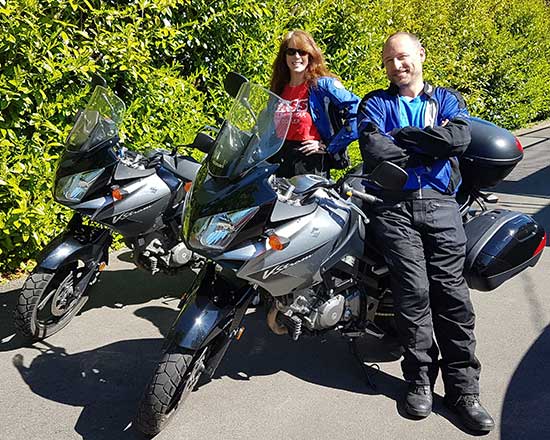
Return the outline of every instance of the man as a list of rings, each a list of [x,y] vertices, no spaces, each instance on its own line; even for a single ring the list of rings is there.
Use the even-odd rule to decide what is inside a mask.
[[[468,288],[462,275],[466,239],[458,207],[454,196],[461,181],[457,158],[471,142],[467,108],[459,93],[449,89],[432,86],[423,80],[422,66],[427,54],[415,35],[400,31],[389,37],[383,46],[383,64],[391,84],[387,90],[378,90],[368,94],[360,104],[358,119],[360,147],[366,169],[371,170],[382,161],[388,160],[405,168],[409,177],[403,191],[393,192],[378,190],[385,203],[377,208],[369,208],[372,221],[371,227],[390,270],[396,311],[396,324],[404,350],[402,369],[409,388],[405,397],[405,409],[411,416],[426,417],[431,413],[433,386],[440,367],[445,388],[445,403],[458,414],[468,428],[480,431],[491,431],[495,422],[479,402],[479,383],[480,364],[475,356],[474,315]]]

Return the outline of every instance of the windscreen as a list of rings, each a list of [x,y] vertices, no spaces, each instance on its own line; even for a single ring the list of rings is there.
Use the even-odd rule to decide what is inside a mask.
[[[216,140],[213,151],[209,157],[208,165],[210,174],[219,177],[237,177],[278,152],[284,142],[290,123],[292,115],[290,103],[260,86],[247,82],[242,85],[230,111]]]
[[[103,142],[114,137],[118,134],[118,126],[121,122],[125,107],[124,103],[113,92],[106,88],[101,86],[96,86],[90,100],[84,109],[80,112],[74,125],[66,141],[66,148],[71,151],[79,151],[84,152],[89,151]]]

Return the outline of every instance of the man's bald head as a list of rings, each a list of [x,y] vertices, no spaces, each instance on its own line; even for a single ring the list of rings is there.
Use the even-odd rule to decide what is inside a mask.
[[[388,37],[385,42],[383,47],[383,51],[393,40],[397,39],[406,38],[410,40],[413,44],[419,48],[423,47],[420,41],[420,40],[415,34],[403,31],[398,31],[400,32],[396,32]]]

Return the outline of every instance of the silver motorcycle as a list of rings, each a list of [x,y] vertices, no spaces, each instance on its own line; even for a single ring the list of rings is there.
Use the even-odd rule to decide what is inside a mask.
[[[239,75],[231,74],[226,82],[226,88],[235,100],[209,155],[198,172],[183,211],[182,235],[188,248],[204,257],[201,269],[193,284],[181,299],[182,308],[166,339],[163,355],[141,401],[135,423],[138,429],[149,435],[155,435],[166,425],[202,376],[212,377],[232,341],[239,338],[245,329],[240,324],[252,298],[260,291],[268,303],[267,323],[273,332],[296,339],[336,330],[351,341],[368,334],[381,337],[385,334],[382,320],[393,315],[393,306],[388,270],[378,251],[370,243],[368,231],[369,219],[362,209],[362,204],[378,204],[381,200],[365,191],[365,180],[388,190],[401,190],[407,179],[406,171],[390,163],[382,163],[369,175],[349,174],[337,182],[311,175],[280,179],[273,175],[278,166],[268,161],[282,147],[291,117],[289,103],[260,86],[249,83]],[[465,215],[468,238],[468,281],[482,290],[490,290],[539,260],[546,238],[544,230],[530,216],[501,210],[486,210],[480,213]],[[465,210],[481,193],[472,189],[471,197],[466,197]]]
[[[172,152],[159,150],[145,156],[127,149],[119,139],[119,128],[125,109],[124,103],[108,88],[98,84],[85,108],[79,112],[74,125],[65,143],[65,150],[56,169],[54,197],[57,202],[76,211],[65,230],[48,244],[37,259],[38,263],[21,290],[15,312],[15,326],[18,334],[37,340],[45,339],[65,327],[82,308],[88,299],[88,288],[97,281],[100,273],[107,264],[113,232],[120,234],[133,254],[134,264],[152,274],[160,272],[173,274],[197,260],[197,255],[187,248],[181,238],[181,221],[183,208],[189,186],[201,165],[192,157],[179,155],[176,148]],[[210,139],[199,134],[190,147],[208,151]]]

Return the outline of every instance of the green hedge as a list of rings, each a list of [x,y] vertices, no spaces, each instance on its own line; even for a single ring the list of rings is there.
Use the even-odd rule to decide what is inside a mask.
[[[200,126],[218,124],[229,105],[221,84],[226,73],[233,69],[260,83],[268,84],[273,59],[280,39],[286,30],[297,27],[311,31],[324,50],[330,66],[358,96],[387,84],[380,62],[380,50],[385,37],[398,29],[418,33],[427,49],[426,77],[434,83],[451,86],[463,92],[472,113],[512,129],[550,116],[550,40],[550,7],[542,0],[455,0],[372,0],[367,2],[323,0],[269,0],[261,2],[249,0],[109,0],[0,0],[0,273],[19,269],[62,229],[71,213],[52,201],[51,192],[56,162],[76,111],[90,95],[90,77],[98,72],[123,94],[129,108],[124,125],[124,137],[129,147],[140,150],[189,142]],[[360,159],[356,144],[351,149],[354,160]]]

